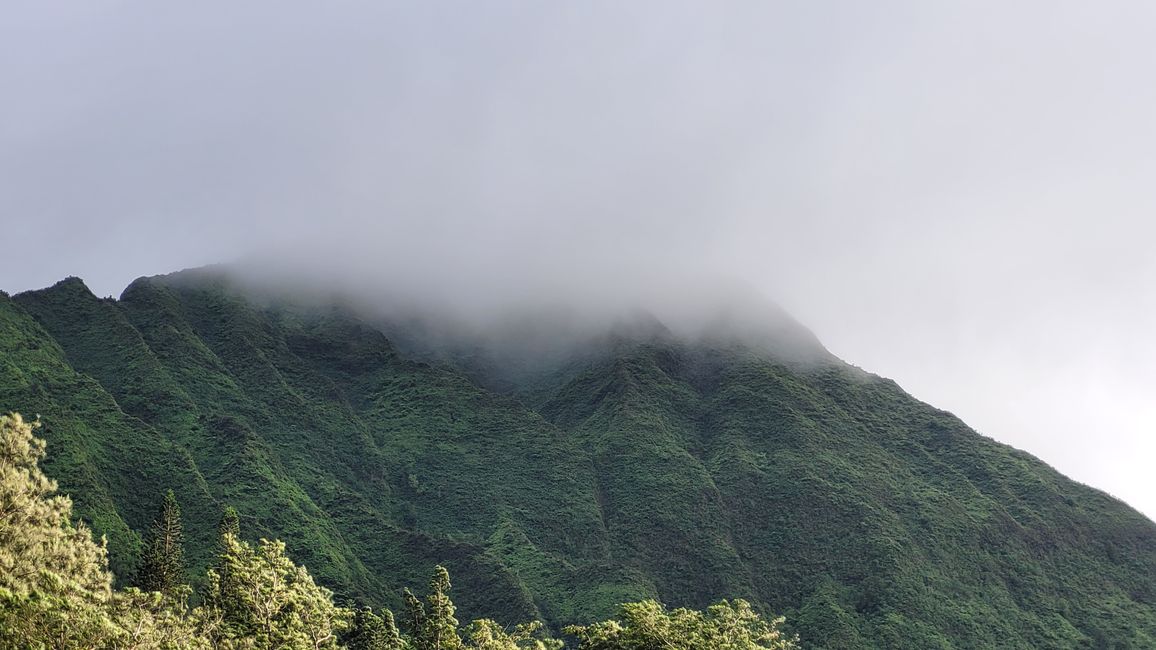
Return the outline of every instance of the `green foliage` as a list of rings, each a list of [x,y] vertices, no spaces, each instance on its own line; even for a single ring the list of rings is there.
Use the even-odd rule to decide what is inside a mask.
[[[435,568],[424,604],[406,588],[404,592],[407,612],[405,628],[406,636],[400,645],[410,650],[561,650],[563,643],[543,635],[543,624],[538,621],[517,625],[510,631],[490,619],[476,619],[463,629],[454,616],[456,608],[449,595],[451,584],[448,571],[440,565]],[[387,629],[392,626],[392,617],[387,616],[385,623]]]
[[[403,589],[404,610],[403,627],[411,637],[419,637],[423,636],[427,627],[427,618],[424,605],[413,593],[408,587]]]
[[[63,491],[72,497],[76,514],[88,522],[99,536],[107,537],[110,565],[120,576],[133,576],[140,547],[139,531],[146,530],[156,511],[155,496],[172,486],[191,517],[210,511],[211,498],[207,487],[189,455],[143,421],[122,411],[121,404],[91,375],[74,367],[74,355],[67,355],[61,345],[23,308],[29,306],[61,323],[63,341],[84,341],[109,359],[123,359],[134,366],[136,353],[148,350],[142,345],[121,347],[120,340],[103,326],[110,320],[126,325],[114,303],[95,299],[78,280],[66,280],[44,294],[22,294],[21,305],[12,299],[0,298],[0,401],[4,407],[27,414],[42,413],[40,435],[50,442],[53,452],[43,465],[46,473],[60,482]],[[199,549],[208,537],[191,539]]]
[[[566,631],[580,639],[579,650],[650,650],[656,648],[672,650],[695,650],[709,648],[720,650],[789,650],[797,647],[796,640],[788,638],[778,629],[784,619],[765,621],[755,613],[748,602],[739,599],[732,602],[724,601],[711,606],[704,612],[687,609],[668,610],[656,601],[650,600],[623,605],[617,619],[585,626],[570,626]]]
[[[560,650],[564,645],[562,641],[541,636],[542,624],[536,621],[526,624],[519,624],[509,631],[489,618],[472,621],[465,631],[469,650]]]
[[[236,509],[227,505],[217,526],[218,539],[222,541],[217,554],[224,552],[224,540],[228,534],[240,539],[240,526],[239,515]]]
[[[397,650],[404,647],[393,613],[389,608],[382,611],[382,626],[383,631],[380,637],[383,647],[389,650]]]
[[[172,489],[165,494],[158,517],[154,521],[146,538],[136,581],[138,587],[145,591],[156,591],[168,596],[173,596],[181,586],[185,584],[185,568],[180,509]]]
[[[178,590],[174,597],[168,597],[158,592],[144,592],[131,588],[116,592],[111,604],[110,615],[116,622],[121,631],[107,647],[142,650],[155,648],[159,650],[208,650],[213,647],[207,634],[202,610],[189,611],[186,606],[187,588]],[[74,647],[80,648],[93,647],[81,644]],[[73,646],[59,646],[66,649]]]
[[[550,628],[613,616],[619,603],[651,599],[700,610],[721,597],[746,599],[758,610],[786,613],[784,629],[816,647],[1156,647],[1156,524],[1108,496],[1070,481],[1036,459],[978,435],[954,417],[918,402],[891,383],[811,349],[807,363],[748,342],[721,338],[684,342],[654,327],[608,334],[547,363],[523,359],[515,369],[468,346],[419,351],[410,324],[370,319],[333,304],[302,306],[278,297],[248,295],[224,274],[202,271],[135,281],[118,300],[99,300],[75,278],[41,291],[0,299],[0,404],[43,415],[41,432],[54,449],[44,468],[76,502],[75,515],[105,537],[115,572],[130,576],[159,493],[171,486],[183,509],[190,580],[196,585],[213,560],[222,503],[234,504],[245,516],[246,536],[284,539],[321,584],[377,610],[404,606],[399,587],[423,583],[438,563],[454,573],[457,619],[544,620]],[[403,355],[393,344],[411,333]]]
[[[220,528],[219,556],[207,575],[204,605],[190,612],[187,605],[190,588],[182,583],[180,514],[173,492],[167,493],[149,539],[149,549],[160,549],[142,562],[141,582],[156,588],[114,591],[103,547],[94,543],[87,530],[70,522],[71,504],[67,498],[53,495],[56,486],[38,468],[46,447],[19,415],[0,416],[0,647],[71,650],[80,648],[229,650],[559,650],[561,643],[539,636],[541,623],[524,624],[507,631],[491,620],[476,620],[464,630],[467,640],[463,642],[450,593],[449,571],[437,565],[424,605],[408,591],[410,635],[403,640],[388,609],[380,617],[366,607],[351,611],[334,605],[331,591],[317,585],[306,569],[289,560],[283,542],[263,540],[255,547],[237,538],[237,512],[227,509]]]
[[[403,591],[406,611],[404,630],[415,650],[460,650],[464,647],[459,632],[459,623],[455,616],[456,608],[449,595],[451,587],[448,571],[439,565],[435,569],[429,588],[429,592],[423,604],[408,588]]]
[[[32,436],[32,426],[16,415],[1,415],[0,420],[0,588],[0,637],[9,648],[22,643],[65,646],[103,635],[103,628],[112,624],[104,609],[112,599],[112,577],[106,569],[105,548],[93,542],[87,528],[70,523],[71,503],[67,497],[53,495],[57,486],[41,472],[37,464],[44,455],[45,442]]]
[[[279,541],[262,540],[255,548],[226,532],[220,571],[209,569],[204,617],[212,621],[211,638],[215,644],[241,648],[295,650],[337,648],[337,635],[347,626],[348,612],[334,605],[330,591],[317,585],[305,568],[295,564],[285,555],[285,545]]]
[[[435,568],[435,572],[430,584],[430,592],[426,600],[424,621],[422,627],[412,631],[417,650],[459,650],[464,646],[458,632],[458,621],[455,617],[456,608],[449,596],[451,586],[448,571],[440,565]]]
[[[366,606],[355,610],[352,615],[348,630],[344,633],[341,639],[342,644],[349,650],[401,650],[402,642],[399,632],[394,622],[392,612],[384,609],[383,616],[379,616]]]
[[[0,648],[131,648],[140,650],[166,648],[208,648],[181,604],[158,593],[144,593],[134,589],[114,593],[104,547],[95,543],[85,527],[70,523],[71,503],[67,497],[54,496],[55,486],[39,469],[38,463],[44,454],[45,442],[32,436],[32,427],[18,415],[0,416]]]

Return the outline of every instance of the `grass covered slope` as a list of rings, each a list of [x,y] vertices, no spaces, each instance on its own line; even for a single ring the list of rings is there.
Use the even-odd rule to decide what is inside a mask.
[[[173,489],[188,511],[206,517],[215,510],[208,486],[189,455],[142,420],[125,413],[98,380],[72,366],[63,349],[26,310],[7,296],[0,295],[0,400],[8,410],[40,415],[42,426],[39,430],[52,450],[44,465],[46,471],[61,484],[63,492],[71,496],[80,515],[108,538],[111,566],[118,576],[127,577],[134,573],[140,536],[154,516],[163,490]],[[211,531],[193,533],[192,541],[208,544]],[[61,284],[62,291],[75,292],[80,281],[71,280]],[[78,310],[72,322],[85,323],[89,315]],[[98,302],[83,307],[99,310],[109,304]]]
[[[672,335],[656,322],[616,329],[537,366],[524,354],[512,370],[496,357],[462,344],[450,351],[397,349],[384,333],[400,330],[333,304],[255,297],[219,271],[197,271],[135,281],[117,301],[96,299],[78,279],[0,301],[0,408],[43,414],[49,453],[46,471],[77,499],[79,514],[110,538],[112,558],[126,567],[164,489],[174,488],[183,506],[194,564],[203,562],[222,505],[239,508],[247,534],[281,537],[319,581],[364,602],[397,606],[399,586],[422,582],[435,563],[446,563],[460,588],[464,617],[541,618],[555,626],[608,617],[618,603],[655,597],[675,606],[701,607],[722,598],[745,597],[768,611],[784,613],[807,647],[1151,647],[1156,644],[1156,525],[1117,500],[1068,480],[1036,459],[974,433],[955,417],[918,402],[890,382],[848,367],[798,331],[691,341]]]
[[[462,605],[466,611],[568,620],[570,615],[595,610],[583,605],[592,599],[573,597],[566,604],[532,594],[525,585],[548,581],[559,592],[573,588],[552,583],[580,573],[567,558],[601,563],[606,553],[589,467],[554,427],[513,400],[483,391],[454,373],[399,359],[383,336],[347,314],[264,308],[248,303],[223,286],[143,280],[133,284],[118,302],[98,300],[76,279],[45,290],[21,294],[17,301],[47,329],[38,334],[53,345],[61,340],[74,367],[102,380],[122,417],[136,417],[192,456],[216,503],[237,506],[249,534],[284,537],[320,579],[363,601],[396,605],[399,585],[419,583],[437,561],[450,565],[467,596]],[[211,534],[220,511],[218,505],[207,509],[185,508],[190,530]],[[113,556],[132,559],[132,546],[113,544]],[[84,492],[83,483],[60,474],[64,488]],[[613,577],[589,581],[588,589],[606,589]],[[166,485],[141,495],[155,500]],[[211,546],[195,546],[202,559]],[[122,471],[110,468],[102,472],[119,477]]]
[[[651,517],[624,516],[615,528],[649,574],[663,577],[661,596],[692,594],[701,585],[747,596],[787,614],[789,624],[811,643],[825,647],[1011,647],[1150,646],[1156,638],[1156,525],[1112,498],[1068,480],[1034,458],[976,434],[951,415],[917,402],[892,383],[835,362],[803,366],[778,363],[744,345],[686,346],[670,341],[644,345],[580,376],[542,409],[554,420],[591,438],[598,461],[612,476],[605,509],[611,513],[650,503]],[[647,498],[656,490],[682,497],[672,504]],[[681,585],[687,566],[699,581]]]

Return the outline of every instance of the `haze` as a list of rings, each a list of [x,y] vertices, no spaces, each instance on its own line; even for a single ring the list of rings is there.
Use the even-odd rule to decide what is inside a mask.
[[[693,278],[742,283],[779,302],[843,359],[896,380],[917,397],[955,413],[983,433],[1030,452],[1156,517],[1156,341],[1156,242],[1155,5],[1145,2],[793,3],[157,3],[92,1],[83,3],[8,2],[0,14],[0,217],[4,241],[0,287],[13,293],[79,274],[101,295],[117,294],[133,277],[222,261],[265,260],[428,293],[470,312],[542,296],[590,310],[621,285],[671,293]]]

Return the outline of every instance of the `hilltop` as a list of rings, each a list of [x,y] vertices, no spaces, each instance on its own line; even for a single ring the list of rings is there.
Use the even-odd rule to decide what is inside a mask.
[[[40,415],[49,452],[44,468],[75,500],[78,514],[107,537],[115,573],[131,575],[143,532],[164,490],[173,489],[184,510],[192,564],[208,564],[217,516],[225,504],[235,506],[251,536],[281,537],[320,582],[359,602],[397,607],[399,586],[419,583],[440,562],[454,574],[465,615],[544,620],[553,627],[610,616],[618,603],[653,597],[672,605],[700,607],[725,597],[746,598],[765,611],[783,613],[806,647],[1150,647],[1156,643],[1156,524],[1114,498],[1068,479],[1032,456],[978,434],[956,417],[912,398],[893,382],[843,363],[783,313],[723,314],[693,335],[639,312],[603,327],[572,327],[565,317],[527,319],[495,338],[341,300],[255,292],[221,268],[138,279],[117,300],[96,298],[78,278],[0,300],[0,409]]]

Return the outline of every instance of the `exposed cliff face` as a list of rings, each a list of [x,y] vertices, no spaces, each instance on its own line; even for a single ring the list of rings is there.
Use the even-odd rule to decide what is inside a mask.
[[[1112,643],[1142,647],[1156,638],[1156,525],[1122,503],[1063,477],[1033,457],[982,437],[954,417],[912,399],[893,383],[844,365],[788,320],[779,332],[731,315],[708,336],[688,336],[642,316],[553,345],[541,328],[518,336],[534,345],[422,335],[422,323],[362,315],[338,306],[252,299],[218,272],[138,279],[115,301],[97,299],[76,279],[0,301],[0,408],[41,415],[50,450],[46,468],[77,501],[78,512],[108,537],[115,569],[130,571],[139,537],[165,488],[175,489],[184,509],[192,560],[205,564],[216,519],[225,503],[238,507],[247,536],[280,536],[319,579],[348,597],[395,605],[399,586],[420,583],[436,562],[446,563],[462,588],[464,615],[496,615],[507,621],[538,615],[555,624],[605,617],[618,602],[654,595],[669,603],[700,606],[722,597],[743,597],[783,614],[811,647],[1073,647]]]

